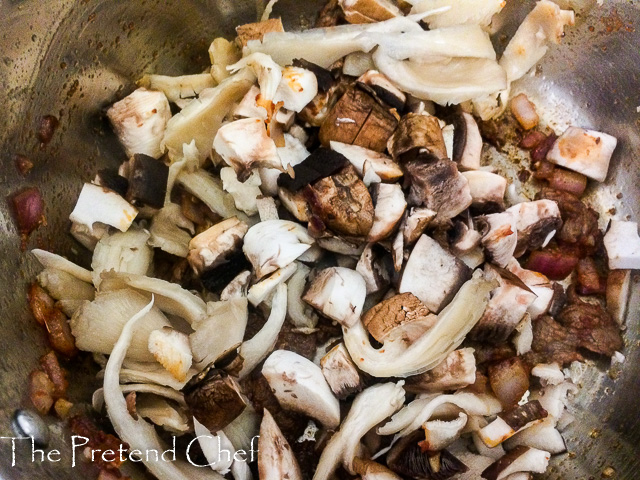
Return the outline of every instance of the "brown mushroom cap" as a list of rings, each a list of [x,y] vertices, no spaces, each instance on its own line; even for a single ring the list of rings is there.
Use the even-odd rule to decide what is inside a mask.
[[[418,114],[409,113],[401,119],[397,129],[387,142],[387,147],[394,160],[401,162],[412,160],[419,156],[435,159],[447,159],[447,153],[444,139],[440,126],[439,121],[436,117]]]
[[[430,315],[430,311],[416,296],[411,293],[401,293],[381,302],[372,308],[363,316],[362,321],[369,332],[377,341],[382,343],[392,330],[403,325],[421,320]]]

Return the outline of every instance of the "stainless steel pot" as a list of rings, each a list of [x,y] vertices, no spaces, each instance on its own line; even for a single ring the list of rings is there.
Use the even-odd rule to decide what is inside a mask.
[[[135,80],[144,72],[171,74],[199,71],[206,64],[209,41],[219,35],[233,36],[235,26],[256,19],[257,4],[250,0],[140,0],[130,1],[80,0],[0,0],[0,16],[3,26],[0,35],[0,127],[1,189],[3,197],[22,187],[37,184],[45,199],[48,225],[32,236],[29,247],[43,246],[86,264],[88,255],[67,235],[68,217],[83,181],[93,177],[99,167],[119,165],[124,155],[102,114],[104,107],[133,89]],[[620,140],[607,183],[589,194],[606,222],[615,208],[615,215],[639,219],[640,165],[636,157],[640,149],[640,24],[640,2],[609,0],[599,7],[594,0],[562,1],[566,4],[579,4],[577,26],[570,29],[561,47],[553,47],[533,76],[528,76],[521,84],[559,128],[570,123],[602,130],[614,135]],[[640,297],[636,278],[625,335],[626,362],[613,372],[605,361],[586,369],[580,380],[581,390],[571,408],[577,419],[565,434],[570,453],[556,458],[545,478],[588,479],[611,473],[618,479],[640,479],[640,372],[639,327]],[[0,206],[0,329],[0,436],[15,436],[9,424],[16,407],[29,407],[25,380],[45,350],[45,337],[30,315],[26,302],[26,287],[39,269],[31,255],[20,252],[20,240],[5,201]],[[30,443],[16,441],[16,466],[12,466],[11,440],[0,440],[0,477],[10,479],[86,478],[88,471],[81,465],[71,468],[71,435],[56,420],[48,419],[52,439],[49,448],[62,451],[61,462],[32,460]],[[308,25],[323,1],[280,0],[275,11],[289,27]],[[506,8],[505,23],[496,38],[500,48],[502,34],[510,35],[534,2],[512,0]],[[79,401],[97,386],[90,363],[75,370],[71,398]],[[34,133],[40,117],[49,114],[60,118],[60,125],[49,145],[41,148]],[[31,173],[22,178],[13,166],[13,154],[26,155],[36,164]],[[583,6],[595,6],[587,13]]]

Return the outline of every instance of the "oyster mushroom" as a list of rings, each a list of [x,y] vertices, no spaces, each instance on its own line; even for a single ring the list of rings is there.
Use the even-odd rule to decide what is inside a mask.
[[[189,337],[185,334],[169,327],[164,327],[161,329],[152,331],[149,335],[149,342],[148,340],[149,351],[160,364],[166,369],[179,381],[184,381],[191,366],[193,358],[189,341]]]
[[[387,455],[387,463],[392,470],[403,475],[413,478],[430,478],[447,479],[457,474],[467,472],[467,466],[446,450],[433,452],[423,451],[419,444],[421,437],[421,432],[415,432],[413,435],[402,438],[392,447]]]
[[[93,232],[93,225],[97,222],[111,226],[123,232],[127,231],[138,214],[138,210],[116,193],[103,187],[95,185],[89,183],[85,183],[81,191],[74,208],[69,217],[70,220],[76,224],[84,226],[91,235]]]
[[[241,392],[240,387],[235,379],[222,370],[216,368],[211,364],[190,380],[182,389],[190,413],[203,425],[213,433],[223,429],[242,413],[248,404]]]
[[[163,155],[164,150],[161,146],[166,127],[171,116],[169,103],[164,93],[156,91],[151,91],[144,88],[139,88],[129,95],[109,108],[107,115],[128,157],[138,154],[146,154],[156,159]]]
[[[241,181],[245,180],[253,167],[262,167],[273,168],[283,171],[283,167],[274,142],[269,136],[263,120],[259,118],[248,118],[233,121],[220,127],[217,132],[213,142],[213,148],[224,160],[226,164],[232,167]]]
[[[611,270],[624,269],[640,269],[640,238],[638,234],[638,226],[636,222],[622,221],[613,219],[611,222],[608,230],[604,237],[604,244],[608,257],[608,265]]]
[[[557,420],[551,417],[548,417],[540,422],[526,429],[521,431],[504,442],[509,451],[520,445],[547,451],[553,455],[562,453],[566,451],[566,445],[562,436],[555,426]]]
[[[414,159],[418,156],[439,160],[447,158],[446,148],[439,121],[436,117],[411,113],[409,113],[402,118],[396,130],[387,142],[387,147],[394,160],[401,163]]]
[[[384,420],[401,408],[405,396],[402,384],[387,383],[375,385],[364,390],[355,399],[347,415],[340,426],[340,430],[333,435],[322,452],[313,480],[329,480],[341,463],[352,475],[355,471],[353,464],[358,446],[363,436],[376,425]]]
[[[498,445],[518,432],[528,427],[532,424],[547,417],[548,413],[541,405],[538,400],[532,400],[509,411],[501,413],[495,420],[479,430],[478,434],[485,445],[492,448]]]
[[[309,360],[293,352],[285,350],[276,350],[269,355],[262,368],[262,373],[282,407],[302,413],[319,421],[327,428],[332,430],[337,428],[340,423],[340,408],[338,400],[334,395],[318,366]]]
[[[410,344],[431,328],[435,324],[436,318],[429,310],[417,297],[410,293],[400,293],[380,302],[365,313],[362,318],[362,322],[373,338],[382,343],[386,340],[400,340]]]
[[[341,154],[351,162],[358,172],[360,176],[364,176],[365,166],[368,164],[375,174],[383,181],[395,181],[402,177],[403,173],[399,165],[386,155],[382,153],[367,149],[356,145],[352,145],[331,140],[330,145],[331,149]]]
[[[263,411],[263,417],[260,428],[258,447],[258,464],[259,478],[262,480],[280,480],[284,478],[291,480],[302,480],[302,475],[299,465],[291,448],[274,419],[269,411],[265,408]]]
[[[523,202],[513,206],[507,210],[513,213],[516,218],[517,240],[517,245],[514,254],[516,258],[521,256],[528,250],[535,250],[540,248],[546,246],[553,236],[562,226],[562,221],[558,205],[555,201],[549,200],[538,200],[530,202]]]
[[[391,234],[400,221],[406,208],[406,201],[400,184],[388,184],[378,183],[373,188],[373,196],[375,200],[375,207],[373,224],[368,234],[367,241],[372,242],[377,242],[386,238]]]
[[[361,375],[357,369],[343,343],[340,343],[327,352],[322,358],[320,363],[323,374],[332,391],[338,399],[343,400],[353,394],[361,391],[364,387],[364,383]]]
[[[311,305],[324,315],[339,322],[346,327],[350,326],[359,320],[366,296],[366,283],[360,274],[356,271],[341,267],[331,267],[321,271],[313,280],[303,297],[304,301]]]
[[[435,240],[423,234],[416,244],[406,264],[399,286],[399,292],[404,293],[408,292],[412,293],[424,303],[430,311],[437,313],[452,300],[461,285],[469,279],[471,275],[468,267],[453,255],[445,250]]]
[[[453,148],[452,160],[456,162],[461,170],[478,170],[480,165],[483,143],[478,126],[473,116],[465,112],[461,112],[460,114],[455,116],[453,122],[454,127]]]
[[[550,457],[550,453],[546,451],[536,449],[522,446],[518,446],[512,450],[506,455],[489,466],[482,473],[482,478],[489,480],[501,480],[506,478],[513,473],[522,472],[544,473],[546,471]]]
[[[431,420],[424,423],[423,428],[425,435],[425,439],[420,442],[419,445],[423,452],[437,452],[446,448],[459,438],[463,430],[467,424],[468,417],[464,412],[460,412],[456,418],[452,420]]]
[[[504,197],[507,186],[507,180],[500,175],[481,170],[462,172],[462,174],[468,181],[472,200],[472,206],[483,211],[501,211],[504,207]]]
[[[229,255],[240,246],[243,238],[249,229],[247,224],[235,217],[231,217],[213,226],[192,238],[189,244],[189,253],[187,257],[189,263],[195,272],[199,274],[208,269],[214,268],[224,263]]]
[[[444,360],[433,369],[420,375],[413,376],[406,378],[406,391],[413,393],[420,393],[424,392],[428,393],[443,392],[449,390],[457,390],[472,384],[476,381],[476,363],[472,348],[463,348],[452,352],[446,356]]]
[[[500,213],[492,214],[476,218],[475,221],[479,231],[483,236],[481,243],[484,249],[487,259],[500,267],[505,267],[512,257],[516,249],[518,239],[517,230],[517,218],[513,211],[506,211]]]
[[[617,144],[617,139],[608,134],[571,126],[567,129],[556,141],[547,155],[547,160],[601,182],[605,181],[608,172],[610,161]]]
[[[284,220],[268,220],[257,224],[250,228],[244,238],[243,250],[247,258],[253,266],[258,279],[278,269],[288,265],[310,248],[314,241],[303,226],[293,222]]]

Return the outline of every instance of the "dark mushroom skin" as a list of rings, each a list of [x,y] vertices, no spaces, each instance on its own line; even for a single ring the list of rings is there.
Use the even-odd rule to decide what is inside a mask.
[[[185,400],[190,412],[197,420],[211,431],[216,432],[223,429],[242,413],[248,404],[240,392],[240,387],[235,379],[222,370],[211,364],[188,382],[182,390]]]
[[[538,400],[534,400],[497,415],[516,432],[522,428],[527,424],[534,421],[543,419],[548,416],[548,412],[543,408]]]
[[[374,216],[373,202],[368,190],[358,175],[354,167],[350,164],[337,173],[328,177],[324,178],[305,188],[304,193],[314,215],[318,216],[323,223],[335,233],[351,236],[362,237],[368,234],[373,224]]]
[[[96,179],[101,186],[108,188],[125,197],[129,187],[129,183],[127,179],[119,174],[116,168],[111,169],[107,168],[99,171]]]
[[[129,161],[128,172],[129,170],[129,186],[125,197],[127,201],[135,205],[143,205],[155,208],[162,208],[164,204],[169,168],[163,162],[144,154],[135,154]]]
[[[401,119],[397,129],[387,142],[387,147],[394,160],[401,163],[413,160],[418,156],[431,159],[438,160],[447,159],[447,154],[446,147],[438,119],[436,117],[417,114],[409,113]]]
[[[241,272],[247,270],[251,270],[252,266],[245,256],[242,250],[237,250],[222,263],[212,269],[206,270],[201,274],[200,279],[203,287],[210,292],[219,292]]]
[[[487,480],[497,480],[501,472],[511,464],[518,458],[529,450],[531,448],[520,445],[511,450],[484,470],[481,475],[481,477]]]
[[[468,467],[445,449],[439,452],[423,452],[419,444],[424,436],[421,430],[420,430],[399,440],[391,449],[387,455],[387,465],[390,469],[399,474],[411,478],[421,480],[445,480],[450,478],[459,473],[463,473],[468,471]]]
[[[398,112],[403,112],[406,101],[406,95],[392,84],[387,77],[380,73],[372,70],[365,73],[357,80],[357,84],[362,88],[366,86],[365,90],[369,91],[377,99],[385,105],[395,109]]]
[[[278,186],[286,189],[294,193],[299,191],[306,186],[311,184],[321,179],[332,175],[349,165],[349,161],[341,154],[328,148],[321,147],[317,149],[302,162],[293,168],[294,174],[293,178],[287,173],[282,173],[278,178]]]

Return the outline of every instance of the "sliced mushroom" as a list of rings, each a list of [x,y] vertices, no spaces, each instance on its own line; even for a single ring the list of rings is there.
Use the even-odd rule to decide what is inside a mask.
[[[516,434],[519,431],[531,426],[532,422],[537,422],[547,417],[548,413],[537,400],[533,400],[506,412],[502,413],[492,422],[478,432],[481,439],[488,447],[494,447]]]
[[[518,239],[517,230],[517,219],[512,211],[505,211],[505,212],[487,215],[475,219],[479,232],[483,235],[482,244],[485,250],[485,254],[488,260],[501,267],[505,267],[512,257],[516,249]]]
[[[512,340],[512,342],[516,350],[516,355],[523,355],[532,350],[533,336],[533,329],[531,315],[527,312],[516,327]]]
[[[401,224],[401,227],[396,234],[392,244],[391,254],[392,254],[393,265],[395,272],[401,272],[404,261],[404,229]]]
[[[400,282],[399,289],[400,293],[410,292],[420,299],[432,312],[437,313],[451,301],[463,283],[467,281],[471,276],[470,270],[461,261],[441,247],[436,241],[426,235],[422,235],[416,244],[408,260]]]
[[[557,140],[547,155],[547,160],[601,182],[606,180],[611,158],[617,145],[617,139],[608,134],[571,126]]]
[[[239,275],[245,271],[251,269],[251,264],[244,255],[242,251],[239,250],[228,255],[219,266],[204,271],[200,276],[200,280],[204,288],[211,292],[217,292],[226,287]]]
[[[381,183],[374,185],[372,194],[375,200],[374,221],[367,238],[367,242],[377,242],[386,238],[391,234],[400,221],[406,208],[406,201],[400,184],[385,184]]]
[[[248,289],[251,277],[251,273],[248,269],[240,273],[230,281],[220,294],[220,300],[223,301],[235,298],[240,298],[246,296]]]
[[[488,263],[485,267],[485,277],[497,280],[500,285],[492,292],[492,296],[482,317],[470,333],[470,338],[494,344],[499,344],[505,342],[522,319],[530,305],[536,300],[536,295],[515,276],[503,275]]]
[[[258,212],[257,203],[257,197],[262,194],[260,187],[261,185],[261,179],[257,171],[253,171],[247,177],[244,182],[240,182],[234,170],[230,167],[225,167],[220,170],[220,178],[222,182],[223,189],[233,197],[236,208],[244,212],[249,216],[254,215]]]
[[[319,137],[322,144],[328,146],[333,141],[357,145],[382,153],[386,147],[386,140],[394,131],[398,123],[397,119],[371,96],[360,88],[351,85],[333,107],[320,127]]]
[[[318,84],[317,79],[314,73],[307,69],[295,66],[288,66],[283,69],[282,73],[282,77],[274,98],[274,102],[278,102],[282,101],[284,108],[293,112],[300,112],[308,104],[312,101],[318,92]]]
[[[461,170],[478,170],[480,166],[483,143],[478,126],[473,116],[465,112],[462,112],[454,117],[454,128],[453,151],[452,159],[456,162]]]
[[[452,252],[458,256],[470,253],[479,247],[482,237],[479,232],[474,229],[469,227],[467,223],[458,220],[454,225],[452,229],[448,231],[449,242]]]
[[[247,405],[247,401],[241,393],[241,389],[235,379],[222,370],[218,369],[212,364],[190,380],[182,390],[185,396],[185,400],[191,413],[197,420],[211,431],[215,433],[224,428],[240,415]]]
[[[338,100],[341,96],[344,90],[344,85],[340,82],[334,81],[332,76],[332,82],[326,89],[318,88],[320,90],[313,100],[306,105],[304,109],[299,112],[298,117],[303,121],[314,127],[320,127],[324,122]]]
[[[386,419],[400,408],[403,404],[405,395],[401,384],[386,383],[375,385],[364,390],[356,397],[346,417],[340,426],[340,430],[332,436],[322,453],[316,470],[314,474],[313,480],[330,480],[334,472],[341,463],[351,473],[355,473],[353,462],[357,456],[356,451],[363,436],[376,425]]]
[[[346,327],[353,325],[360,318],[366,295],[366,283],[360,274],[353,270],[341,267],[332,267],[323,270],[314,278],[302,299],[311,305],[324,315],[339,322]]]
[[[279,284],[286,282],[296,271],[298,265],[294,262],[280,269],[273,273],[268,277],[264,278],[260,281],[251,286],[248,292],[247,298],[252,305],[257,306],[267,299],[273,292]]]
[[[442,224],[466,210],[472,204],[472,199],[468,181],[458,170],[455,163],[447,159],[441,160],[429,161],[421,157],[407,162],[403,165],[406,177],[410,184],[409,204],[418,206],[422,205],[438,213],[433,222]]]
[[[331,389],[338,399],[343,400],[353,394],[361,391],[364,387],[364,383],[362,377],[349,355],[343,343],[340,343],[327,352],[322,358],[320,362],[322,372]]]
[[[244,238],[243,250],[247,258],[253,266],[258,279],[272,272],[289,264],[310,248],[314,241],[308,234],[304,227],[294,222],[283,220],[269,220],[257,224],[250,228]]]
[[[627,307],[629,300],[631,280],[631,270],[613,270],[608,273],[606,292],[606,306],[607,310],[620,326],[624,325],[627,312]]]
[[[549,364],[539,364],[535,365],[531,371],[531,374],[541,379],[542,386],[551,385],[557,385],[563,382],[565,378],[563,373],[558,363],[554,362]]]
[[[224,263],[229,255],[240,246],[242,240],[249,228],[247,224],[235,217],[232,217],[217,224],[191,239],[189,243],[189,253],[187,258],[194,271],[199,274],[208,269],[214,268]]]
[[[526,429],[521,431],[506,441],[505,445],[510,451],[519,445],[547,451],[553,455],[562,453],[566,451],[566,445],[562,436],[555,426],[556,418],[548,417],[540,422]]]
[[[296,411],[318,420],[328,429],[336,429],[340,423],[340,410],[339,401],[334,395],[318,366],[309,360],[293,352],[285,350],[276,350],[269,355],[262,368],[262,372],[278,401],[283,408]]]
[[[340,171],[348,165],[348,161],[343,155],[336,151],[326,148],[320,147],[315,150],[300,163],[293,167],[294,177],[282,173],[278,179],[278,186],[285,188],[292,192],[297,192],[301,190],[306,186],[324,178],[328,177]]]
[[[428,393],[443,392],[449,390],[456,390],[473,384],[476,380],[476,363],[472,348],[463,348],[452,352],[438,365],[434,369],[419,375],[408,377],[405,389],[409,392],[416,393]]]
[[[358,82],[366,85],[372,89],[376,97],[391,107],[396,109],[397,112],[403,112],[406,101],[406,95],[391,83],[387,77],[375,70],[369,70],[360,76],[357,81]]]
[[[506,210],[513,213],[516,218],[517,238],[517,245],[514,254],[516,258],[523,255],[528,250],[535,250],[540,248],[546,246],[555,233],[562,227],[562,220],[557,202],[550,200],[538,200],[530,202],[522,202]]]
[[[446,448],[459,438],[463,430],[467,424],[468,417],[464,412],[460,412],[457,418],[448,421],[442,420],[431,420],[422,425],[425,433],[425,440],[421,441],[419,445],[423,452],[436,452]]]
[[[409,113],[402,118],[396,130],[388,140],[387,147],[394,160],[400,163],[415,159],[417,157],[425,157],[430,159],[441,160],[447,158],[447,152],[439,121],[436,117],[419,114]]]
[[[521,357],[516,356],[494,363],[489,366],[488,373],[489,382],[492,390],[505,409],[512,408],[518,404],[529,389],[530,385],[529,374],[529,368],[524,362]]]
[[[107,115],[128,157],[138,154],[146,154],[156,159],[163,155],[164,150],[161,146],[165,129],[171,116],[170,105],[164,93],[155,91],[151,91],[140,87],[128,96],[116,103],[107,111]]]
[[[436,478],[445,480],[452,477],[457,474],[462,473],[467,471],[467,467],[453,455],[446,450],[434,452],[423,451],[419,444],[421,437],[421,432],[415,432],[414,434],[401,439],[392,447],[387,455],[387,463],[392,470],[410,478]]]
[[[373,338],[382,343],[386,340],[402,341],[408,344],[412,343],[434,325],[437,317],[430,313],[429,309],[415,296],[411,293],[402,293],[380,302],[363,315],[362,322]]]
[[[380,464],[370,460],[364,460],[358,457],[353,460],[353,466],[355,473],[359,475],[362,480],[401,480],[401,477],[396,474],[391,470]]]
[[[226,164],[233,168],[241,181],[245,180],[253,167],[261,167],[274,168],[282,171],[283,167],[274,142],[269,136],[263,120],[259,118],[247,118],[233,121],[219,128],[213,142],[213,148],[224,160]]]
[[[111,226],[123,232],[128,229],[138,214],[138,210],[116,193],[103,187],[95,185],[89,183],[85,183],[81,191],[74,208],[69,217],[71,221],[86,228],[90,235],[93,233],[93,225],[97,222]]]
[[[317,239],[317,244],[323,249],[327,251],[336,253],[347,256],[361,256],[367,245],[358,241],[358,239],[350,238],[349,239],[337,236],[329,235]]]
[[[189,341],[189,337],[185,334],[169,327],[164,327],[161,329],[152,331],[149,336],[149,351],[160,364],[166,369],[179,381],[184,381],[192,363],[193,358]]]
[[[297,262],[297,268],[295,272],[289,280],[287,285],[288,289],[288,294],[287,298],[288,304],[287,312],[289,320],[296,328],[314,328],[318,321],[318,316],[312,307],[301,299],[306,288],[306,283],[311,271],[309,267],[301,263]]]
[[[302,222],[308,222],[311,215],[311,212],[308,204],[304,196],[303,192],[293,192],[283,187],[278,188],[278,197],[280,200],[282,205],[293,217]]]
[[[429,225],[432,220],[437,216],[437,212],[428,208],[418,207],[412,207],[409,211],[407,216],[403,223],[403,234],[404,244],[407,246],[413,245],[421,236]]]
[[[638,234],[638,224],[635,222],[615,220],[614,218],[611,222],[608,230],[604,237],[604,245],[607,251],[609,268],[612,270],[621,269],[640,269],[640,238]]]
[[[186,258],[189,252],[189,243],[195,230],[193,222],[186,218],[182,212],[181,207],[174,203],[168,203],[154,215],[149,230],[150,234],[149,241],[149,245],[159,248],[168,253],[181,257]]]
[[[339,0],[339,4],[343,11],[347,22],[354,24],[369,23],[374,23],[390,19],[402,14],[397,6],[389,0]]]
[[[522,446],[518,446],[512,450],[503,457],[495,462],[482,472],[482,478],[489,480],[501,480],[506,478],[511,474],[524,471],[525,472],[543,473],[547,470],[548,462],[550,458],[549,452]]]
[[[362,253],[355,269],[359,273],[360,273],[366,282],[367,294],[370,294],[378,292],[390,284],[391,276],[386,264],[385,259],[381,253],[384,251],[382,247],[372,244],[368,244]]]
[[[468,180],[472,201],[472,206],[483,211],[500,211],[504,209],[504,198],[507,186],[507,180],[500,175],[481,170],[463,172],[462,175]]]
[[[93,183],[114,191],[123,197],[125,196],[129,187],[129,183],[128,178],[120,175],[117,169],[111,169],[110,168],[99,170],[94,179]],[[120,168],[126,170],[128,174],[128,165],[129,165],[126,161]]]
[[[302,475],[299,465],[289,444],[269,411],[265,408],[263,411],[263,418],[260,427],[260,432],[258,446],[258,464],[259,478],[263,480],[280,480],[284,478],[292,480],[302,480]]]
[[[254,84],[239,103],[233,108],[232,113],[233,117],[252,118],[259,118],[266,121],[268,116],[266,108],[264,106],[258,105],[256,100],[260,92],[259,88]]]
[[[525,269],[521,267],[517,260],[513,258],[506,265],[507,270],[516,275],[536,295],[536,299],[530,305],[527,311],[533,321],[549,311],[549,310],[556,295],[554,287],[546,276],[540,273]]]
[[[403,173],[399,165],[386,155],[382,153],[367,149],[356,145],[352,145],[331,140],[330,145],[331,149],[343,155],[347,158],[362,177],[364,174],[365,166],[368,163],[375,174],[383,181],[395,181],[402,177]]]
[[[319,217],[326,226],[336,233],[354,236],[365,236],[370,232],[374,222],[374,209],[372,199],[364,183],[359,178],[355,169],[352,165],[348,165],[334,175],[324,178],[305,188],[305,196],[313,213]]]

